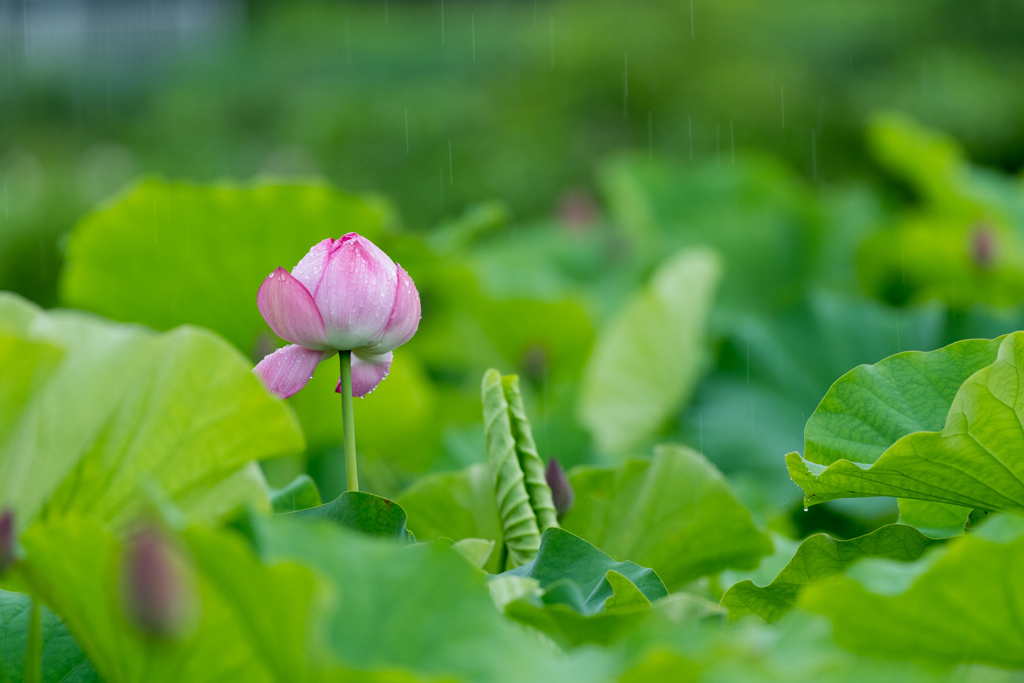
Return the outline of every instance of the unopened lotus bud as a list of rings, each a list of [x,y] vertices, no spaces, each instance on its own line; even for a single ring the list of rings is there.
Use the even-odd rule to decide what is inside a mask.
[[[563,469],[556,458],[552,457],[549,461],[545,473],[545,479],[552,492],[552,498],[559,522],[570,511],[574,503],[574,491]]]
[[[159,531],[152,528],[144,528],[133,535],[128,541],[122,572],[125,608],[130,619],[144,634],[157,638],[169,639],[181,635],[186,626],[190,609],[191,593],[183,569]]]
[[[16,541],[14,519],[14,514],[11,509],[5,508],[0,514],[0,575],[6,572],[14,563],[16,559]]]
[[[580,190],[570,190],[563,193],[558,199],[557,214],[561,221],[573,232],[582,232],[588,229],[598,216],[599,209],[596,201],[590,193]]]
[[[995,258],[995,235],[991,227],[985,224],[981,224],[975,227],[971,237],[971,257],[975,266],[981,269],[988,269],[993,265]]]
[[[531,344],[526,349],[522,359],[522,365],[523,373],[533,384],[539,384],[544,380],[548,367],[548,353],[544,346],[537,344]]]

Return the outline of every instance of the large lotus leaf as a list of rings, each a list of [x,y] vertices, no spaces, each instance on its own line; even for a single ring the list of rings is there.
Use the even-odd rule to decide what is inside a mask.
[[[931,352],[908,351],[891,356],[873,365],[861,365],[846,373],[833,384],[806,425],[804,459],[827,466],[841,459],[861,463],[873,463],[896,441],[912,432],[941,430],[958,390],[969,377],[994,361],[1003,337],[992,340],[964,340]]]
[[[806,505],[839,498],[890,495],[992,510],[1024,511],[1024,437],[1021,430],[1024,390],[1024,333],[1014,333],[1002,339],[995,362],[970,376],[957,391],[942,431],[913,432],[898,440],[869,467],[842,459],[816,474],[812,469],[820,469],[791,452],[786,459],[791,478],[804,489]]]
[[[322,185],[200,185],[151,179],[142,181],[109,204],[83,218],[72,232],[61,282],[62,302],[97,312],[114,319],[142,323],[162,331],[188,322],[214,329],[243,351],[251,350],[259,333],[268,329],[255,305],[256,292],[263,279],[276,267],[292,268],[315,243],[353,230],[374,240],[393,219],[389,209],[380,201],[355,197]]]
[[[502,528],[491,476],[486,465],[476,464],[462,470],[428,475],[422,478],[398,496],[398,500],[409,516],[408,525],[420,541],[446,538],[455,541],[472,538],[486,539],[495,542],[497,548],[502,543]],[[495,574],[499,570],[500,552],[493,552],[483,568]]]
[[[43,606],[41,610],[41,635],[44,646],[42,650],[40,683],[100,683],[98,676],[67,628],[53,612]],[[32,599],[24,594],[0,590],[0,680],[4,683],[21,683],[25,678],[26,652]]]
[[[1024,629],[1020,617],[1024,609],[1024,537],[991,540],[971,535],[950,540],[937,558],[929,556],[909,575],[883,561],[868,561],[857,566],[853,576],[829,578],[806,589],[798,600],[801,606],[827,616],[832,622],[837,642],[857,653],[941,663],[977,662],[1018,669],[1024,667]]]
[[[121,543],[95,520],[69,516],[59,520],[39,522],[22,537],[27,559],[18,566],[33,594],[40,597],[60,615],[106,683],[115,683],[144,680],[150,683],[181,681],[243,681],[267,682],[275,680],[259,649],[250,642],[246,624],[236,618],[213,584],[199,574],[193,582],[200,603],[199,620],[182,639],[163,642],[157,647],[127,619],[120,590]]]
[[[549,528],[543,534],[541,546],[536,558],[527,564],[504,573],[500,577],[516,577],[535,580],[541,592],[538,598],[514,600],[505,606],[505,612],[511,617],[547,633],[562,642],[573,645],[589,642],[607,643],[644,616],[653,601],[666,597],[667,591],[663,583],[653,571],[630,562],[617,562],[586,541],[559,528]]]
[[[278,518],[260,520],[254,525],[256,544],[266,561],[296,560],[317,570],[335,589],[326,633],[331,649],[344,665],[358,669],[400,669],[426,677],[457,681],[608,680],[599,661],[568,659],[546,648],[495,611],[482,574],[456,551],[438,544],[404,545],[351,532],[333,525]]]
[[[926,537],[912,527],[898,524],[884,526],[864,536],[848,540],[838,540],[826,534],[816,534],[806,539],[800,546],[792,560],[784,567],[769,585],[760,588],[748,579],[731,586],[720,603],[729,610],[730,618],[737,618],[755,613],[770,623],[777,621],[793,607],[800,592],[810,584],[843,572],[854,563],[866,557],[883,558],[907,562],[917,560],[923,552],[937,543]]]
[[[759,558],[772,550],[771,540],[756,528],[749,513],[736,499],[723,476],[701,455],[684,447],[665,445],[657,447],[652,461],[631,460],[615,467],[577,467],[569,473],[576,497],[575,506],[562,521],[563,528],[589,541],[615,558],[627,559],[654,570],[672,591],[695,579],[730,568],[751,569],[757,565]]]
[[[585,368],[580,390],[579,409],[581,420],[590,430],[600,448],[611,453],[622,453],[655,435],[663,426],[667,419],[683,406],[695,389],[704,360],[704,339],[707,319],[720,273],[719,259],[709,250],[694,249],[677,254],[659,268],[651,280],[601,332]]]
[[[0,353],[14,353],[4,367],[35,363],[39,371],[17,370],[3,393],[22,391],[13,386],[31,376],[36,379],[19,404],[0,414],[0,435],[8,435],[0,445],[0,501],[13,508],[23,529],[41,512],[51,515],[81,512],[119,525],[137,510],[143,488],[151,482],[187,513],[206,517],[224,513],[243,501],[267,505],[265,486],[243,468],[250,461],[300,451],[303,439],[291,411],[262,388],[245,360],[225,342],[208,331],[185,327],[161,335],[137,326],[108,323],[89,314],[70,311],[45,312],[11,295],[0,296],[0,331],[22,342],[0,344]],[[64,353],[56,367],[53,353],[38,354],[39,344],[57,347]]]

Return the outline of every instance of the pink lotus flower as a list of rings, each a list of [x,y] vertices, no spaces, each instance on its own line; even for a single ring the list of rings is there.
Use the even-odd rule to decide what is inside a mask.
[[[417,330],[421,314],[419,295],[411,278],[373,243],[355,233],[349,233],[336,240],[327,239],[315,245],[290,273],[280,267],[269,275],[258,290],[257,305],[266,322],[276,334],[291,343],[264,358],[254,370],[270,391],[282,398],[293,395],[306,385],[318,363],[341,351],[352,350],[352,394],[358,398],[367,395],[387,376],[392,362],[392,350],[410,340]],[[340,380],[336,391],[341,392]]]

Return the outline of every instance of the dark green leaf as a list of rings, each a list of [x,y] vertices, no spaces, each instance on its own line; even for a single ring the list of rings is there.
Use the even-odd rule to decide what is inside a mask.
[[[322,505],[289,513],[289,517],[306,520],[326,520],[352,530],[373,536],[413,540],[406,528],[407,515],[404,509],[396,502],[370,493],[357,491],[346,491],[333,501]]]
[[[918,559],[922,553],[936,544],[912,527],[904,525],[886,525],[867,535],[848,540],[837,540],[825,534],[814,534],[802,543],[793,558],[769,585],[760,588],[748,579],[731,586],[720,603],[729,610],[730,618],[737,618],[751,614],[757,614],[769,622],[775,622],[795,606],[798,595],[808,585],[843,572],[855,562],[867,557],[875,557],[908,562]]]
[[[653,461],[630,461],[615,467],[579,467],[570,472],[570,481],[576,493],[576,505],[563,521],[563,528],[593,543],[615,558],[626,558],[653,569],[672,591],[699,577],[731,568],[754,568],[761,556],[771,552],[771,540],[755,527],[749,513],[736,499],[723,476],[701,455],[684,447],[664,445],[657,447]]]
[[[41,683],[99,683],[100,679],[67,628],[53,612],[43,606],[42,611],[42,639],[45,644],[42,652],[41,673]],[[20,683],[24,680],[27,637],[32,599],[28,595],[0,590],[0,682]]]

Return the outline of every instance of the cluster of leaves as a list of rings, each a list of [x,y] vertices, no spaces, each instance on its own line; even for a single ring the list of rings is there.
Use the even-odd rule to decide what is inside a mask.
[[[0,453],[7,502],[21,530],[17,558],[0,594],[3,680],[23,680],[35,655],[42,658],[37,681],[123,681],[512,680],[786,679],[794,675],[997,681],[1002,667],[1024,668],[1017,567],[1024,551],[1024,524],[1019,517],[982,513],[1023,510],[1019,405],[1024,405],[1024,332],[989,341],[962,341],[936,351],[902,353],[850,372],[834,385],[807,424],[806,458],[833,463],[816,476],[797,453],[789,457],[791,472],[811,503],[842,495],[902,494],[930,505],[912,510],[917,526],[937,526],[959,510],[959,536],[934,539],[908,524],[887,525],[852,541],[814,534],[798,546],[773,542],[753,521],[720,473],[701,454],[679,446],[660,446],[652,458],[608,467],[576,467],[568,476],[579,503],[557,523],[516,379],[489,372],[482,383],[488,464],[423,478],[397,502],[369,494],[349,492],[322,506],[307,477],[273,493],[242,453],[265,459],[302,447],[301,435],[289,408],[263,391],[241,356],[215,335],[188,327],[162,334],[73,312],[46,313],[14,296],[0,300],[6,373]],[[157,634],[140,627],[126,596],[133,532],[141,522],[158,528],[177,571],[184,616],[172,634]],[[37,621],[30,617],[32,600],[46,604]]]
[[[1024,665],[1016,567],[1024,544],[1020,394],[1024,333],[1013,332],[1018,314],[971,308],[988,290],[1011,291],[1019,224],[1009,207],[1021,192],[1003,178],[995,197],[978,191],[959,215],[931,206],[948,195],[923,193],[917,213],[969,225],[981,213],[1006,221],[993,255],[1006,266],[973,270],[975,295],[954,296],[926,277],[909,279],[907,302],[938,294],[942,299],[897,308],[857,292],[872,281],[852,258],[903,240],[906,227],[858,187],[817,197],[777,165],[762,159],[687,169],[626,158],[611,161],[600,174],[610,215],[509,227],[502,207],[484,204],[426,236],[402,231],[387,201],[341,193],[324,184],[232,186],[146,180],[82,220],[69,240],[60,298],[78,310],[45,311],[12,294],[0,299],[0,504],[12,511],[20,541],[0,601],[0,681],[28,677],[42,642],[42,680],[382,680],[790,680],[795,676],[835,679],[988,680]],[[271,269],[296,263],[312,243],[354,229],[380,245],[414,276],[424,303],[423,329],[396,354],[392,375],[355,409],[364,484],[385,496],[341,491],[335,367],[321,367],[306,389],[284,403],[268,396],[249,369],[277,344],[254,306],[255,288]],[[146,631],[127,597],[140,528],[156,530],[180,577],[183,611],[173,634]],[[810,530],[786,515],[796,493],[780,454],[797,449],[805,420],[803,453],[787,456],[788,470],[812,511],[846,498],[898,497],[900,524],[868,519],[796,542]],[[875,131],[898,168],[920,179],[928,134],[899,120],[881,119]],[[576,506],[559,512],[545,478],[544,457],[567,461]],[[976,243],[965,241],[959,257],[977,259]],[[948,342],[973,333],[990,339]]]

